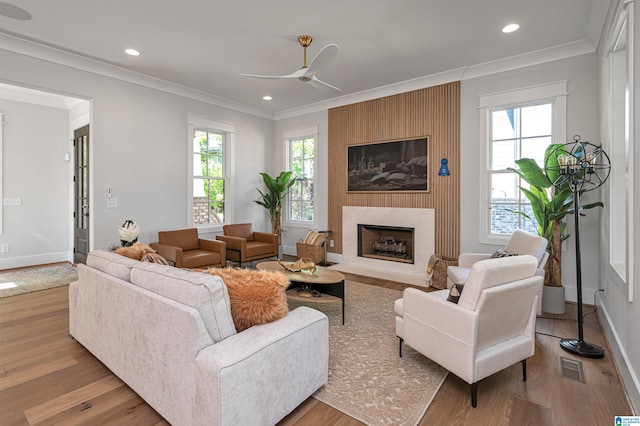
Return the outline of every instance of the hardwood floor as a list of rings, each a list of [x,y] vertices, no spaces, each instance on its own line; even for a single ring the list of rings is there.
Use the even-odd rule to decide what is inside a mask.
[[[0,299],[0,425],[86,424],[91,425],[167,425],[166,421],[77,342],[68,337],[68,299],[67,286]],[[419,425],[451,424],[464,425],[535,425],[612,424],[615,415],[633,415],[596,316],[591,314],[585,318],[585,339],[606,348],[605,358],[598,360],[576,358],[560,349],[557,336],[576,337],[575,305],[568,304],[566,315],[539,318],[537,322],[537,354],[528,361],[528,378],[522,383],[520,365],[513,366],[482,381],[478,388],[478,408],[470,407],[468,385],[454,376],[449,375]],[[280,425],[358,425],[362,423],[310,397],[293,412],[281,421]],[[580,360],[583,364],[585,384],[558,376],[559,356]],[[400,290],[407,286],[392,282],[376,280],[376,284]],[[356,277],[359,282],[375,281],[362,277]],[[590,312],[591,307],[585,305],[585,312]]]

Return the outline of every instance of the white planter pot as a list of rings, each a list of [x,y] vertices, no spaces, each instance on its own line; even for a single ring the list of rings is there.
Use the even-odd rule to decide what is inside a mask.
[[[543,286],[542,303],[542,311],[553,314],[561,314],[565,313],[565,288],[561,287]]]

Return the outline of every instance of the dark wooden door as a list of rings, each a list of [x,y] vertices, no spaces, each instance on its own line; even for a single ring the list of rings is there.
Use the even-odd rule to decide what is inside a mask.
[[[74,157],[75,161],[74,172],[74,261],[77,263],[85,263],[89,248],[89,140],[89,125],[74,130]]]

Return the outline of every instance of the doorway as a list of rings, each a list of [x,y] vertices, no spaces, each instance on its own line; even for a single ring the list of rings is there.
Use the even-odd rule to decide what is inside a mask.
[[[89,181],[89,124],[74,131],[74,157],[75,161],[74,170],[74,211],[73,215],[74,219],[74,263],[86,263],[89,247]]]

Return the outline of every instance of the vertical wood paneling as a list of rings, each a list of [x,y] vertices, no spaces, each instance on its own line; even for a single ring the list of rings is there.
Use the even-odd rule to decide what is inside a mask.
[[[329,109],[329,169],[328,173],[329,199],[328,226],[333,232],[330,238],[335,240],[335,247],[328,250],[337,253],[342,253],[342,206],[355,206],[429,208],[435,209],[435,252],[453,257],[459,254],[460,213],[459,209],[460,187],[460,81],[438,86],[336,108]],[[422,136],[429,136],[428,157],[429,193],[347,193],[347,146],[391,140],[416,138]],[[437,176],[442,158],[447,158],[451,175],[447,177]],[[416,256],[428,256],[432,253],[417,253]]]

